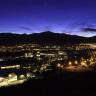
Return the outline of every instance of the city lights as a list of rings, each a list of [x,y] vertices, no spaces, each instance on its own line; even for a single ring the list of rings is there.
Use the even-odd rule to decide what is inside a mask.
[[[31,79],[34,78],[34,79],[38,78],[42,78],[44,72],[53,71],[55,68],[55,71],[61,70],[63,72],[67,71],[74,72],[82,72],[92,70],[94,69],[94,66],[96,66],[96,51],[94,46],[96,46],[94,43],[94,45],[90,44],[80,44],[70,45],[58,46],[50,45],[52,46],[48,46],[34,45],[33,47],[33,44],[21,44],[23,45],[13,46],[1,46],[0,48],[0,52],[2,52],[3,54],[0,60],[0,71],[4,71],[9,72],[7,76],[1,76],[0,81],[0,86],[6,86],[23,83],[25,81],[31,78]],[[4,53],[6,53],[7,51],[7,54]],[[19,47],[19,51],[18,49]]]

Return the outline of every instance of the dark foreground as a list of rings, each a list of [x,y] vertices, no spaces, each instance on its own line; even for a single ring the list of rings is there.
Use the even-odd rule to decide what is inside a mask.
[[[64,73],[53,76],[47,77],[45,77],[45,79],[34,80],[30,80],[21,85],[11,86],[7,88],[1,88],[0,91],[0,96],[96,96],[96,73],[94,72],[88,72],[86,73]]]

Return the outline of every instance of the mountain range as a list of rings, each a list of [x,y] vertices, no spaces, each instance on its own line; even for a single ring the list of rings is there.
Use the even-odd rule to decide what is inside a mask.
[[[96,43],[96,36],[92,37],[83,37],[75,35],[71,35],[62,33],[56,33],[48,31],[40,33],[25,34],[20,34],[6,33],[0,33],[0,45],[8,45],[21,44],[28,43],[43,44],[55,44],[60,45],[67,44],[71,44],[86,43]]]

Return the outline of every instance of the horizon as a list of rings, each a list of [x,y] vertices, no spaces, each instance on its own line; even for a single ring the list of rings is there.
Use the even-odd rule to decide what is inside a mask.
[[[41,31],[43,32],[38,32],[26,33],[22,33],[10,32],[0,32],[0,34],[10,34],[23,35],[28,35],[37,34],[48,33],[46,32],[51,33],[55,34],[55,33],[63,35],[63,34],[67,35],[76,36],[88,38],[95,37],[96,35],[92,36],[87,37],[89,36],[82,36],[73,34],[65,33],[56,32],[50,31]]]

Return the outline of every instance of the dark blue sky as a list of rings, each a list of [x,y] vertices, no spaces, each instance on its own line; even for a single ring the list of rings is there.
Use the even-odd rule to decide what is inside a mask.
[[[96,35],[96,31],[90,31],[92,30],[87,31],[81,30],[84,28],[91,28],[96,29],[96,0],[0,0],[0,32],[10,32],[23,33],[27,33],[47,31],[52,31],[56,32],[72,34],[86,36],[91,36]]]

